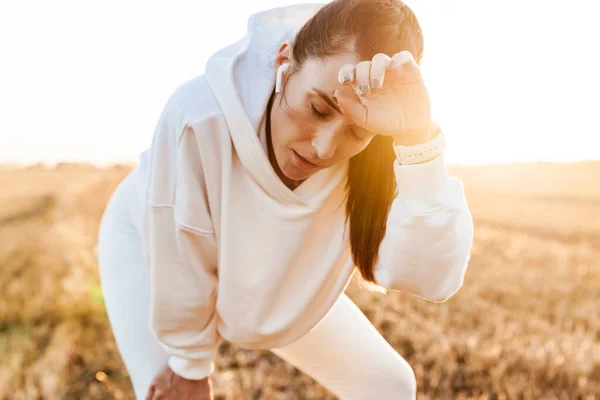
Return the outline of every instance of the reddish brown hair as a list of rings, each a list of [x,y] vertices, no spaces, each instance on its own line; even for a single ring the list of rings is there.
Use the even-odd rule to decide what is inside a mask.
[[[293,56],[299,68],[307,59],[324,58],[350,51],[357,55],[359,60],[371,60],[376,53],[384,53],[390,56],[404,50],[409,50],[420,65],[423,52],[423,38],[417,18],[409,7],[399,0],[336,0],[322,7],[301,29],[297,35],[293,47]],[[377,135],[365,149],[350,160],[347,182],[346,217],[349,222],[351,247],[353,259],[363,278],[368,282],[375,283],[374,270],[377,261],[379,248],[385,234],[387,219],[392,202],[396,194],[396,186],[393,167],[395,156],[392,145],[392,137]]]

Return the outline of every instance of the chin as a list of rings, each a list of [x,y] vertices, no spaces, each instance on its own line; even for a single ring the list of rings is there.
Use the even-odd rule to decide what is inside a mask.
[[[304,171],[300,170],[297,168],[290,162],[285,169],[282,169],[283,174],[288,178],[295,181],[301,181],[307,179],[311,174]]]
[[[293,159],[293,155],[292,151],[284,152],[283,162],[279,163],[280,171],[289,179],[295,181],[302,181],[306,179],[319,170],[304,170],[297,165],[296,164]]]

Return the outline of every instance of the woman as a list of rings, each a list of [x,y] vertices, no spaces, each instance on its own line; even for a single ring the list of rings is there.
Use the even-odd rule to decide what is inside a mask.
[[[463,282],[473,236],[472,221],[459,180],[448,177],[443,158],[443,133],[431,120],[429,99],[419,68],[424,45],[417,19],[406,5],[395,0],[337,0],[324,6],[301,5],[260,12],[249,19],[247,37],[217,52],[206,64],[206,73],[182,85],[168,100],[156,128],[151,148],[142,155],[140,165],[119,186],[106,209],[100,229],[99,256],[101,280],[112,329],[138,399],[211,399],[210,379],[218,346],[224,339],[244,348],[269,349],[317,380],[341,399],[407,399],[416,397],[416,383],[411,367],[398,355],[343,292],[356,267],[365,280],[383,288],[406,291],[433,301],[443,301],[455,293]]]

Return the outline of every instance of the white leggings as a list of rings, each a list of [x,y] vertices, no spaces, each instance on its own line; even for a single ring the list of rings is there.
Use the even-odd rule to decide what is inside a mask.
[[[130,377],[137,399],[144,399],[151,380],[166,365],[168,356],[149,330],[150,286],[149,275],[142,256],[141,240],[138,228],[134,222],[140,216],[139,199],[142,191],[136,169],[119,186],[113,195],[105,211],[100,228],[98,250],[100,277],[107,312],[116,342]],[[270,350],[278,356],[313,378],[342,400],[393,399],[416,399],[416,381],[411,367],[387,342],[359,309],[346,295],[342,294],[329,313],[307,334],[295,342],[284,347]]]

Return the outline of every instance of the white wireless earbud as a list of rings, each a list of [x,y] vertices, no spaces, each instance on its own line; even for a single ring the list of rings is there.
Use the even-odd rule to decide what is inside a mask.
[[[277,73],[275,91],[277,93],[281,93],[282,88],[282,84],[283,72],[287,71],[288,67],[289,69],[289,65],[288,63],[284,63],[279,66]]]

